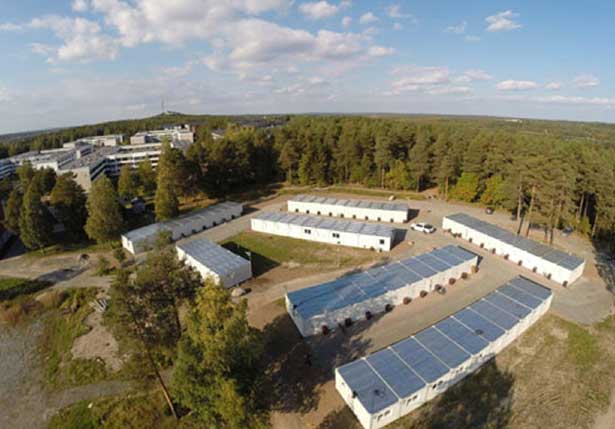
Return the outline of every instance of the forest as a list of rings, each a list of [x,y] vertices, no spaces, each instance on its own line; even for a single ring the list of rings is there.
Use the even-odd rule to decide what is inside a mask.
[[[603,124],[489,118],[414,116],[271,116],[272,127],[253,127],[249,123],[263,117],[239,117],[160,115],[149,119],[115,122],[63,130],[37,136],[16,144],[22,150],[57,146],[62,142],[86,135],[123,132],[127,136],[139,130],[188,122],[196,127],[196,142],[185,155],[175,153],[174,169],[157,174],[169,192],[177,184],[179,196],[201,192],[219,198],[248,187],[280,182],[295,185],[317,185],[348,184],[382,189],[422,191],[436,188],[439,198],[464,201],[507,210],[519,221],[518,233],[527,234],[530,227],[543,229],[545,241],[552,241],[556,228],[573,227],[589,237],[605,239],[615,246],[615,125]],[[210,131],[226,127],[225,138],[213,141]],[[14,144],[3,146],[8,153],[16,152]],[[160,202],[170,198],[159,191]],[[126,177],[128,186],[139,179]],[[177,210],[172,207],[165,212],[172,214]]]

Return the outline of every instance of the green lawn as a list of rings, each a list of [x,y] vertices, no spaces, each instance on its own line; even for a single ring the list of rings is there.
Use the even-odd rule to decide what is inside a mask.
[[[249,257],[247,252],[251,252],[254,276],[257,276],[284,263],[293,263],[303,265],[317,265],[324,268],[340,268],[359,265],[377,258],[377,254],[369,250],[355,249],[317,243],[309,241],[270,235],[248,231],[229,238],[220,244],[243,257]]]
[[[0,281],[0,301],[15,299],[17,296],[29,294],[36,292],[43,289],[49,285],[50,283],[33,280],[18,278],[2,278]]]

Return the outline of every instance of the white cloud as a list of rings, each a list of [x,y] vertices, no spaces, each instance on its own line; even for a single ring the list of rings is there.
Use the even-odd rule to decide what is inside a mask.
[[[7,23],[1,23],[0,26],[0,31],[8,31],[6,32],[14,31],[18,31],[23,29],[23,26],[21,25],[9,22],[5,22]]]
[[[379,21],[379,20],[378,16],[377,18],[371,11],[364,14],[360,17],[359,22],[364,25],[370,24]]]
[[[604,106],[611,108],[615,108],[615,98],[607,98],[595,97],[591,98],[583,97],[577,97],[561,96],[557,96],[539,97],[534,97],[532,100],[543,103],[570,105]]]
[[[467,26],[467,23],[468,22],[464,21],[457,25],[451,26],[450,26],[445,29],[445,32],[449,33],[458,34],[464,34],[466,30]]]
[[[395,4],[388,6],[386,9],[387,14],[390,18],[397,19],[410,19],[415,17],[411,14],[401,12],[401,8],[399,4]]]
[[[550,90],[557,90],[561,89],[562,85],[560,82],[556,82],[554,81],[546,84],[544,85],[545,89]]]
[[[396,30],[401,30],[403,29],[403,25],[401,23],[395,22],[393,25],[393,29]]]
[[[454,77],[447,67],[428,67],[408,66],[406,67],[400,67],[393,70],[392,74],[399,77],[391,83],[391,90],[386,92],[386,95],[398,95],[408,92],[417,92],[432,95],[446,95],[465,94],[473,91],[469,86],[452,84],[452,82],[457,82],[458,78]]]
[[[55,36],[63,42],[58,46],[48,44],[34,43],[30,45],[32,52],[47,56],[48,62],[61,61],[88,61],[96,59],[115,59],[118,53],[118,43],[109,36],[102,33],[99,24],[93,21],[82,18],[71,18],[51,15],[40,18],[35,18],[26,26],[30,29],[37,30],[51,30]]]
[[[485,21],[489,24],[486,30],[490,32],[509,31],[517,29],[522,28],[521,24],[515,21],[516,18],[518,18],[519,14],[515,13],[511,10],[507,10],[485,18]]]
[[[394,48],[379,46],[373,46],[368,49],[368,55],[372,56],[373,57],[380,57],[393,55],[395,53],[395,49]]]
[[[481,40],[479,36],[471,35],[466,35],[464,39],[468,42],[477,42]]]
[[[303,15],[312,20],[317,20],[331,17],[337,14],[339,10],[339,6],[328,3],[327,1],[321,0],[322,1],[304,3],[299,6],[299,9]]]
[[[588,74],[583,74],[585,75],[580,75],[574,78],[573,81],[574,86],[578,88],[589,88],[598,86],[600,84],[600,80],[596,77],[592,75]]]
[[[455,78],[455,82],[463,82],[484,81],[491,80],[493,77],[485,71],[478,69],[471,69],[466,71],[460,76]]]
[[[12,101],[13,98],[8,89],[2,86],[0,86],[0,102],[8,102]]]
[[[348,28],[351,24],[352,22],[352,18],[348,16],[344,16],[342,20],[342,25],[344,28]]]
[[[82,13],[87,11],[89,6],[86,0],[74,0],[72,4],[72,9],[73,11]]]
[[[529,90],[534,89],[538,87],[537,83],[532,81],[516,80],[507,80],[499,82],[495,87],[500,90],[507,91]]]
[[[378,34],[379,34],[380,30],[376,27],[372,27],[374,26],[364,29],[361,33],[362,35],[369,39],[374,38],[372,37]]]
[[[438,95],[459,94],[466,94],[471,92],[473,90],[467,86],[444,86],[442,87],[438,87],[428,90],[427,93],[433,95]]]

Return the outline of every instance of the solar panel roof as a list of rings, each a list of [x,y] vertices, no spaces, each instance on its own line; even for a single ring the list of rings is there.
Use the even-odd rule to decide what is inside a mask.
[[[500,227],[478,219],[463,213],[458,213],[445,217],[486,235],[493,237],[555,264],[568,270],[573,270],[583,264],[583,259],[574,256],[532,240],[517,236],[510,232]]]
[[[495,291],[488,295],[484,299],[494,305],[502,309],[511,314],[519,319],[525,318],[531,311],[530,309],[508,298],[500,292]]]
[[[500,288],[499,287],[499,292],[505,295],[509,298],[531,309],[537,309],[543,301],[540,299],[524,292],[518,289],[511,285],[506,285]]]
[[[359,234],[393,239],[395,235],[395,229],[387,225],[366,223],[348,220],[328,218],[291,213],[275,213],[264,211],[258,214],[253,218],[260,220],[302,226],[318,229],[322,229],[344,233],[355,233]]]
[[[204,238],[177,245],[177,247],[198,262],[212,271],[219,275],[225,276],[234,272],[238,269],[250,265],[249,261],[213,242]]]
[[[425,382],[390,349],[385,349],[380,352],[373,354],[366,358],[368,363],[396,394],[400,398],[405,398],[414,394],[425,386]]]
[[[517,277],[488,295],[499,297],[507,302],[494,298],[502,307],[492,304],[486,299],[481,299],[460,311],[425,329],[412,336],[364,358],[338,368],[341,376],[346,380],[346,376],[350,377],[354,390],[358,393],[367,391],[366,386],[372,385],[379,389],[378,379],[383,380],[399,399],[407,398],[427,385],[435,382],[470,359],[471,355],[476,355],[504,335],[503,334],[521,321],[508,312],[516,303],[505,296],[501,290],[515,289],[517,293],[526,294],[512,284],[518,284],[542,294],[543,298],[532,297],[543,303],[550,295],[550,290],[521,277]],[[369,411],[373,414],[392,405],[392,401],[378,401]],[[369,398],[367,394],[363,393],[364,397]]]
[[[508,283],[511,284],[515,287],[524,291],[543,300],[545,300],[552,295],[552,291],[545,287],[522,276],[517,276]]]
[[[329,197],[325,198],[307,195],[298,195],[291,198],[290,201],[319,203],[323,204],[365,208],[370,209],[374,209],[396,211],[407,211],[408,207],[406,203],[398,202],[389,202],[373,201],[353,199],[340,199]]]
[[[352,362],[337,369],[344,379],[347,385],[360,401],[363,406],[368,412],[373,413],[377,412],[390,406],[397,402],[398,398],[386,385],[384,382],[376,373],[365,360],[361,359]]]

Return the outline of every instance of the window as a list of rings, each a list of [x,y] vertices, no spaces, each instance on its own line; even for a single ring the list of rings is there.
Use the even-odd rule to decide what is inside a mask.
[[[310,210],[306,210],[306,214],[309,214],[310,212]]]
[[[356,214],[352,216],[354,218],[352,219],[356,219]]]
[[[384,245],[385,244],[385,240],[384,239],[380,239],[379,242],[380,245]]]
[[[365,220],[369,220],[369,217],[367,216],[365,216]]]
[[[394,221],[393,217],[392,219],[391,217],[390,222],[393,223]]]
[[[340,234],[338,233],[332,233],[333,238],[340,238]]]
[[[318,210],[317,215],[321,215],[321,212],[319,211]]]
[[[297,209],[296,207],[295,212],[298,213],[299,211],[298,207]]]
[[[311,234],[311,230],[309,229],[304,229],[304,233],[309,235]]]
[[[381,217],[379,217],[376,219],[380,222],[381,221]]]

